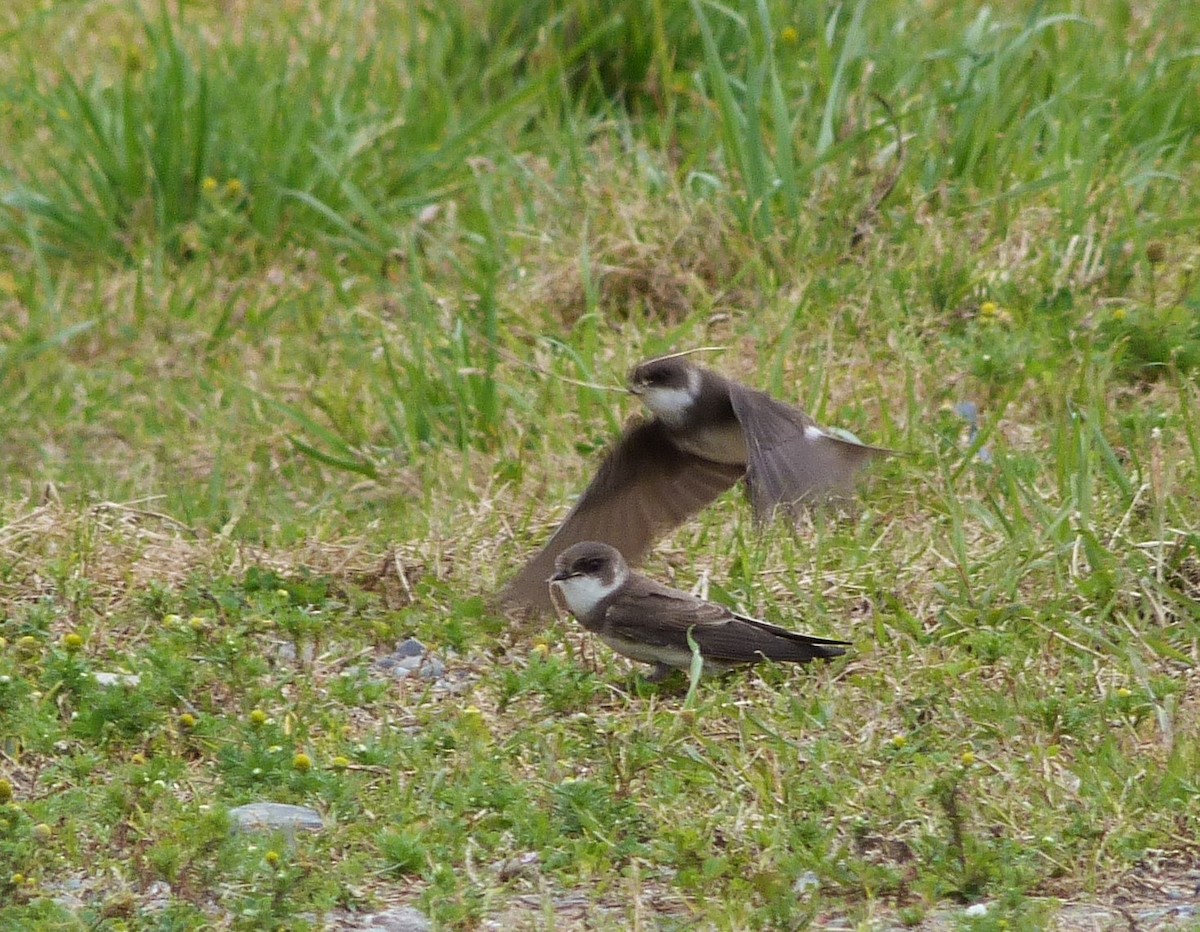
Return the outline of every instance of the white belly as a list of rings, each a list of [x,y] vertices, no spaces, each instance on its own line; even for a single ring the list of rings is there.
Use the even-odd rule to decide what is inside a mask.
[[[653,664],[659,663],[685,671],[689,670],[692,662],[692,654],[690,650],[656,646],[600,634],[600,639],[616,652],[633,660]],[[730,669],[730,664],[706,660],[704,666],[704,673],[718,673]]]
[[[647,663],[662,663],[686,670],[691,664],[691,652],[687,650],[649,645],[641,642],[627,640],[600,633],[600,639],[615,651],[631,659]]]

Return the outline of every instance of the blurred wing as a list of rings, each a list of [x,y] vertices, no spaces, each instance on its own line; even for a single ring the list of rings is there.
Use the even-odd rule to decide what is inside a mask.
[[[761,520],[769,518],[777,507],[811,502],[831,493],[849,494],[852,490],[854,473],[871,458],[891,451],[834,436],[818,428],[808,415],[761,392],[730,383],[730,400],[745,435],[748,463],[746,477],[756,517]]]
[[[656,420],[645,420],[627,430],[605,457],[594,479],[548,543],[500,593],[501,604],[528,607],[550,611],[552,607],[547,580],[554,571],[554,558],[573,544],[588,540],[606,543],[618,549],[630,564],[638,563],[655,540],[713,501],[743,475],[743,467],[712,462],[679,449],[669,440],[665,428]]]

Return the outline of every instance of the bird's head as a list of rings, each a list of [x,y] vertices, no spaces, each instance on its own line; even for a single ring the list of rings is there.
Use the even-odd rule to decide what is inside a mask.
[[[643,362],[632,371],[629,378],[629,389],[633,394],[638,395],[651,412],[669,425],[678,426],[685,422],[701,390],[701,370],[679,356],[669,356]]]
[[[628,566],[619,551],[606,544],[588,541],[576,544],[559,554],[555,562],[555,573],[547,582],[559,588],[571,612],[577,616],[586,615],[598,604],[622,586],[627,580],[629,573]]]

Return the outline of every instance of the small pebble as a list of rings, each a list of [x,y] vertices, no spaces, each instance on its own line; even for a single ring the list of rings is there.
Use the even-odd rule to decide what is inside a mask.
[[[372,665],[373,669],[396,679],[404,679],[415,673],[425,680],[439,680],[445,673],[445,664],[433,654],[427,652],[423,644],[415,638],[409,638],[397,645],[396,649],[389,655],[379,659]]]
[[[819,887],[819,877],[812,871],[807,871],[795,880],[792,886],[792,891],[799,895],[804,894]]]
[[[300,828],[309,831],[318,831],[324,828],[324,823],[319,813],[307,807],[269,802],[256,802],[234,808],[229,811],[230,816],[234,819],[239,830],[255,830],[260,829],[293,831]]]
[[[116,673],[98,671],[93,673],[93,677],[98,685],[106,687],[118,686],[135,687],[140,685],[141,679],[140,675]]]
[[[521,877],[531,877],[536,876],[538,867],[540,863],[540,853],[533,851],[495,862],[493,866],[496,870],[498,879],[505,882]]]
[[[421,911],[413,907],[402,906],[364,917],[360,921],[358,928],[362,930],[376,930],[376,932],[429,932],[432,928],[430,921]]]

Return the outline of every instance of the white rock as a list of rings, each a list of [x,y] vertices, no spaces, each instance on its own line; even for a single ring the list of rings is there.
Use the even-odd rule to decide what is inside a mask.
[[[127,674],[96,671],[93,675],[94,679],[99,685],[107,687],[118,686],[135,687],[140,685],[141,677],[136,674]]]
[[[320,814],[307,807],[269,802],[258,802],[237,807],[229,811],[230,816],[234,819],[239,829],[246,830],[260,829],[275,830],[294,830],[298,828],[310,831],[320,831],[324,826]]]
[[[796,879],[792,886],[792,891],[798,895],[802,895],[810,890],[816,890],[819,886],[819,877],[812,871],[807,871]]]

